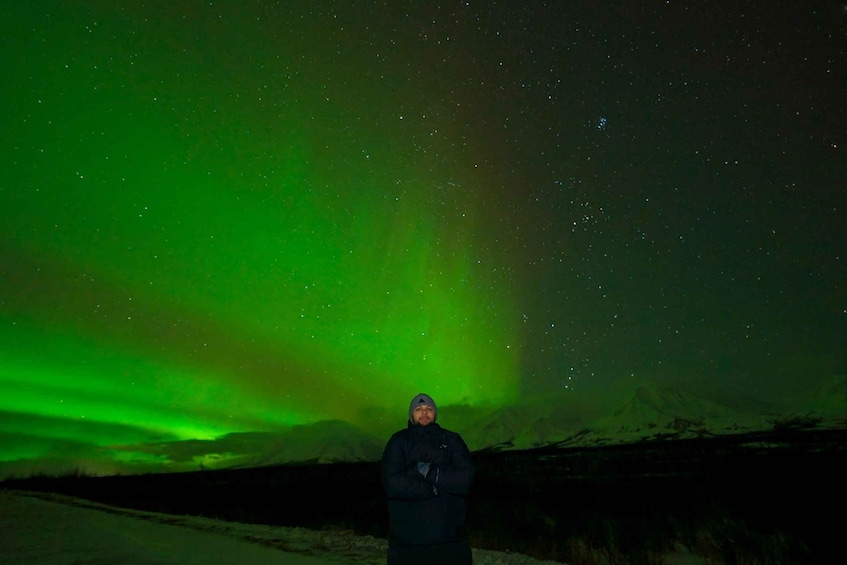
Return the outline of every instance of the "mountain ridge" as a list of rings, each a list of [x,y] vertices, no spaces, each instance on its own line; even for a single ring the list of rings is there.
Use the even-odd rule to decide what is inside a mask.
[[[646,381],[636,384],[616,407],[599,415],[586,408],[578,395],[548,395],[520,405],[478,411],[463,409],[461,417],[450,420],[450,406],[440,407],[441,421],[450,429],[460,432],[471,450],[521,450],[553,445],[561,447],[586,447],[634,443],[653,440],[678,440],[770,431],[784,427],[847,426],[847,376],[834,374],[808,394],[793,400],[790,405],[779,406],[749,397],[745,402],[733,395],[728,402],[722,402],[716,396],[688,390],[682,387]],[[298,426],[278,436],[265,452],[240,465],[268,465],[309,461],[331,462],[378,460],[387,437],[380,438],[344,422],[314,424]]]

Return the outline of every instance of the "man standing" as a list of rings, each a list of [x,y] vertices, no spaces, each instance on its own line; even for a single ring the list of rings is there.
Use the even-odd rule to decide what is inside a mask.
[[[382,461],[382,474],[383,484],[388,500],[390,529],[387,565],[467,565],[472,563],[472,554],[466,528],[466,498],[475,473],[467,446],[459,434],[443,428],[436,422],[438,414],[437,406],[430,396],[420,393],[413,398],[410,405],[407,427],[393,434],[385,448]]]

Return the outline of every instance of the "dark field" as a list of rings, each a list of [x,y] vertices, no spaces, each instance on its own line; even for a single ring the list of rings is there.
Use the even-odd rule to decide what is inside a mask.
[[[783,430],[776,432],[584,449],[545,448],[525,451],[475,452],[477,476],[469,501],[469,526],[474,547],[516,552],[577,565],[593,563],[659,564],[667,553],[686,550],[706,558],[708,563],[827,563],[841,560],[847,466],[846,430]],[[387,536],[387,518],[377,463],[304,464],[248,469],[109,477],[35,477],[4,481],[3,487],[56,492],[119,506],[166,513],[197,515],[233,521],[323,529],[342,529],[379,537]]]

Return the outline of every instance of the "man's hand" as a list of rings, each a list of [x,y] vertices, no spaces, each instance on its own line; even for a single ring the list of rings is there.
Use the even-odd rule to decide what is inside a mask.
[[[435,463],[421,461],[417,463],[417,469],[420,474],[432,484],[438,483],[438,467]]]

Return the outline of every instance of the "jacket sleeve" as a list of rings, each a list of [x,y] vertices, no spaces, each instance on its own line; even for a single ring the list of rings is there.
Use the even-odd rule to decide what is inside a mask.
[[[472,463],[469,449],[459,434],[451,434],[447,444],[449,451],[448,462],[439,467],[438,472],[437,487],[439,491],[464,496],[468,494],[475,475],[475,468]]]
[[[389,499],[427,499],[435,496],[433,489],[427,480],[423,478],[417,470],[417,461],[408,461],[404,450],[403,441],[395,435],[389,441],[384,451],[382,461],[382,477],[384,490]]]

